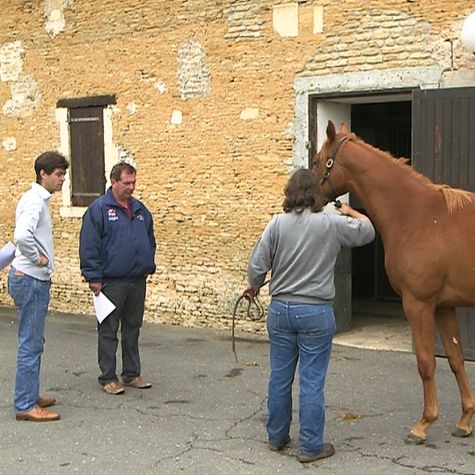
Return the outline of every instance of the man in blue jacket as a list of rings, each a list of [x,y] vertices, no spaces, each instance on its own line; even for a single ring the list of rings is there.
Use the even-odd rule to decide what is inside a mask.
[[[141,368],[138,341],[143,318],[147,276],[155,272],[156,267],[154,260],[156,246],[153,229],[153,222],[151,214],[142,202],[132,197],[136,183],[136,169],[126,162],[120,162],[111,169],[111,186],[105,194],[93,202],[84,215],[81,229],[79,249],[81,272],[95,296],[101,292],[113,302],[117,308],[98,325],[98,360],[101,373],[98,379],[106,393],[116,395],[125,392],[116,375],[116,354],[118,346],[118,339],[117,335],[120,323],[121,331],[122,367],[121,379],[124,385],[141,389],[153,386],[141,376]]]

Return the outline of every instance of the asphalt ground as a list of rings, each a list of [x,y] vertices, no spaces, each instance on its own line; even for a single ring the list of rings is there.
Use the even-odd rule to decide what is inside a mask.
[[[411,425],[420,417],[422,409],[422,388],[416,368],[415,356],[406,352],[371,350],[334,345],[326,386],[327,421],[326,439],[334,444],[336,452],[333,457],[310,464],[302,464],[297,461],[298,444],[298,386],[294,385],[294,419],[289,447],[280,453],[269,452],[265,430],[269,343],[265,339],[241,338],[237,341],[239,364],[234,360],[229,332],[146,323],[141,333],[141,349],[143,376],[153,381],[153,388],[141,390],[126,387],[125,395],[108,396],[98,384],[96,329],[94,317],[49,313],[46,325],[46,344],[42,362],[42,395],[55,395],[59,402],[54,408],[62,415],[59,422],[35,423],[15,420],[12,403],[17,338],[15,310],[4,306],[0,312],[0,474],[138,474],[336,474],[340,475],[475,474],[475,437],[457,439],[450,435],[461,412],[457,386],[445,359],[438,358],[437,377],[441,416],[430,430],[427,443],[423,446],[406,445],[404,439]],[[475,386],[475,363],[466,362],[471,381]]]

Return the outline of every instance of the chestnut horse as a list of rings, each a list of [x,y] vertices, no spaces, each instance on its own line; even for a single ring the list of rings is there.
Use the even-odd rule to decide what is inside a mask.
[[[475,412],[475,399],[468,381],[455,308],[457,306],[475,306],[475,195],[466,191],[434,184],[409,166],[406,159],[392,157],[389,153],[376,149],[349,132],[344,124],[338,134],[333,123],[329,121],[326,131],[327,138],[314,159],[313,170],[320,180],[321,191],[326,200],[331,201],[348,191],[359,199],[381,236],[385,253],[385,267],[392,286],[402,299],[404,312],[410,324],[417,360],[418,370],[423,384],[424,406],[422,416],[409,432],[405,442],[420,444],[425,442],[428,429],[438,419],[439,411],[435,380],[435,328],[437,328],[451,369],[455,376],[461,395],[462,414],[453,432],[453,436],[466,437],[472,434],[472,417]]]

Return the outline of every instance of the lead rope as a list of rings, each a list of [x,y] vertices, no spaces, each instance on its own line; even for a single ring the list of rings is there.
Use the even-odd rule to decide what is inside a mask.
[[[235,341],[235,323],[237,311],[239,305],[243,299],[246,299],[248,302],[246,314],[250,320],[257,321],[262,319],[264,315],[264,309],[257,295],[251,298],[245,291],[241,295],[236,301],[233,311],[232,320],[232,350],[235,357],[235,361],[238,362]],[[251,312],[251,306],[254,305],[257,310],[256,313]],[[262,284],[261,288],[269,282],[269,279]]]

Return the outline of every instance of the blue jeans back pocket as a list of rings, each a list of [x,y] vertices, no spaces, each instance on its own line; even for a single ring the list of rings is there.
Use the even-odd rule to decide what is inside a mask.
[[[283,329],[284,322],[282,320],[285,315],[283,303],[272,301],[268,309],[268,313],[267,324],[268,329],[277,329],[275,330]]]
[[[8,279],[8,292],[13,299],[16,306],[21,307],[25,303],[26,297],[26,291],[27,281],[26,283],[27,275],[15,275],[15,270],[12,268],[9,274]]]
[[[295,315],[296,322],[297,322],[301,331],[310,333],[333,334],[335,333],[335,323],[332,306],[328,305],[310,305],[304,310],[299,310]]]

